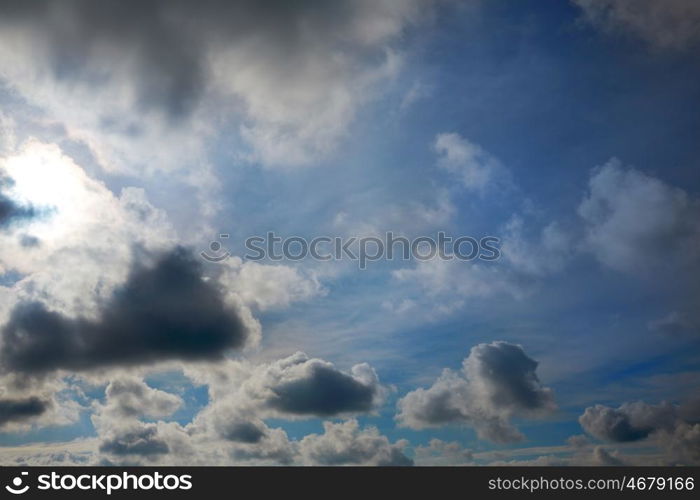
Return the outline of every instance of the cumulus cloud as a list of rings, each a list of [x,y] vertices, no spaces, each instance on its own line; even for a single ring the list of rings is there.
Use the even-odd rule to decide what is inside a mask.
[[[332,363],[316,358],[309,358],[306,354],[300,352],[274,362],[255,365],[231,361],[217,369],[202,371],[191,369],[186,372],[197,383],[208,383],[213,402],[210,411],[215,413],[224,409],[229,413],[235,412],[244,416],[252,413],[259,417],[306,418],[317,416],[338,416],[372,412],[384,399],[387,389],[381,385],[375,371],[366,363],[355,365],[347,372],[338,369]]]
[[[617,408],[598,405],[587,408],[579,418],[579,422],[586,432],[599,439],[611,442],[628,442],[646,439],[660,447],[665,452],[664,461],[670,464],[700,464],[700,456],[698,452],[700,440],[700,412],[698,412],[697,401],[690,401],[680,405],[665,403],[654,405],[638,401],[624,404]]]
[[[324,433],[320,435],[316,434],[311,434],[304,437],[299,444],[301,454],[305,463],[312,465],[365,465],[388,466],[408,466],[413,465],[413,461],[403,453],[403,448],[408,444],[405,440],[393,444],[374,427],[361,429],[357,421],[352,419],[341,423],[324,422]]]
[[[679,406],[664,402],[658,405],[653,405],[640,401],[621,404],[617,409],[601,405],[586,408],[585,413],[578,419],[582,426],[587,432],[601,440],[616,442],[634,441],[646,438],[654,431],[673,428],[682,414],[688,414],[687,405]]]
[[[594,170],[589,182],[589,191],[578,207],[578,212],[586,226],[585,246],[605,265],[624,272],[646,272],[682,268],[697,264],[700,258],[700,200],[691,197],[684,191],[634,169],[623,167],[619,160],[614,159]]]
[[[268,165],[298,165],[310,163],[332,150],[347,128],[358,108],[399,69],[400,56],[395,43],[406,28],[428,17],[432,2],[346,1],[320,5],[312,1],[264,5],[248,0],[233,1],[206,0],[195,5],[185,1],[155,1],[144,5],[110,0],[99,8],[87,0],[76,0],[56,5],[50,2],[2,2],[0,12],[4,67],[1,74],[32,102],[43,106],[116,163],[141,164],[146,157],[164,169],[168,159],[180,165],[184,159],[196,159],[191,150],[201,151],[201,140],[211,134],[210,118],[228,113],[239,117],[241,137],[252,147],[252,157]],[[173,151],[146,151],[149,141],[170,136]],[[192,134],[171,135],[169,129],[188,118]],[[145,154],[141,158],[128,152],[129,138]],[[71,107],[88,102],[91,114]],[[143,118],[135,121],[134,112]],[[30,59],[34,65],[21,64]]]
[[[616,409],[600,405],[586,408],[585,413],[578,419],[582,426],[587,432],[601,440],[616,442],[622,442],[639,440],[648,437],[654,430],[672,425],[676,418],[676,409],[668,403],[656,406],[640,402],[624,403],[625,404]]]
[[[332,364],[315,359],[310,360],[299,354],[287,359],[267,373],[267,380],[263,382],[267,391],[266,404],[275,410],[284,413],[303,415],[334,415],[346,413],[368,412],[373,409],[381,391],[376,373],[366,364],[355,365],[349,374],[336,369]]]
[[[183,426],[173,421],[144,422],[141,418],[145,416],[154,418],[165,417],[180,405],[181,399],[175,395],[150,387],[141,380],[132,376],[123,376],[110,382],[105,391],[105,402],[96,404],[92,420],[100,439],[92,460],[100,463],[123,464],[274,464],[373,465],[409,465],[413,462],[402,453],[408,442],[402,441],[392,444],[373,427],[361,429],[356,420],[324,424],[325,431],[322,435],[311,434],[298,441],[290,440],[283,428],[270,428],[260,417],[273,415],[265,412],[264,405],[255,407],[242,400],[242,395],[234,390],[225,391],[236,387],[225,375],[240,377],[243,372],[233,373],[242,366],[230,360],[228,369],[219,366],[201,373],[212,383],[210,404],[199,412],[189,424]],[[276,409],[274,415],[283,416]]]
[[[696,465],[700,464],[700,423],[695,423],[679,422],[671,431],[665,430],[661,430],[657,437],[660,444],[665,448],[667,456],[671,464],[692,464]]]
[[[538,364],[525,353],[521,346],[500,341],[489,344],[480,344],[472,348],[459,373],[446,369],[431,387],[410,392],[398,402],[397,419],[400,425],[416,429],[453,424],[473,426],[481,438],[497,442],[511,442],[520,440],[524,436],[508,421],[511,416],[535,417],[554,411],[555,405],[552,390],[542,385],[535,372]]]
[[[27,380],[19,384],[13,374],[0,376],[0,431],[5,432],[24,432],[34,429],[50,427],[58,427],[73,424],[79,419],[81,413],[88,408],[80,404],[78,395],[71,385],[62,380]]]
[[[573,0],[573,2],[583,9],[584,17],[587,21],[607,32],[617,32],[633,35],[644,40],[654,48],[667,49],[683,49],[697,44],[700,39],[700,6],[695,0],[667,0],[663,2],[659,2],[652,0]]]
[[[105,389],[106,404],[99,406],[98,414],[102,417],[107,416],[114,419],[147,416],[156,418],[170,415],[182,405],[183,401],[179,396],[149,387],[143,380],[133,376],[124,376],[110,382]]]
[[[224,302],[221,291],[213,283],[203,280],[201,265],[184,248],[178,247],[158,257],[152,265],[136,264],[125,282],[101,308],[96,319],[79,317],[73,318],[49,309],[41,302],[21,302],[13,309],[8,322],[2,329],[2,345],[0,355],[3,370],[31,374],[40,374],[60,369],[85,370],[118,365],[127,365],[173,359],[220,359],[225,351],[243,346],[248,333],[244,323],[233,309]]]
[[[99,452],[115,455],[142,455],[149,456],[169,453],[169,448],[166,442],[157,436],[157,428],[155,424],[141,424],[133,429],[119,429],[119,432],[112,432],[100,443]]]

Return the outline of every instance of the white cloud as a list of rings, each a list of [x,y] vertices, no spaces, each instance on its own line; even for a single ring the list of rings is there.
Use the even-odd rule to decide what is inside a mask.
[[[279,265],[270,265],[249,261],[244,262],[235,256],[227,259],[225,267],[219,280],[226,288],[227,292],[236,296],[243,304],[261,311],[284,308],[295,302],[303,302],[324,294],[325,291],[315,275],[291,266]]]
[[[148,251],[156,251],[173,244],[175,235],[165,214],[149,203],[142,189],[124,188],[119,196],[115,196],[104,184],[91,178],[56,146],[30,140],[22,145],[16,153],[0,158],[0,169],[12,181],[7,191],[10,198],[33,207],[36,215],[0,232],[0,270],[13,270],[25,276],[12,287],[12,296],[39,299],[57,309],[73,314],[80,313],[88,315],[95,312],[96,302],[108,296],[114,286],[125,280],[135,246]],[[32,238],[33,245],[26,245],[27,238]]]
[[[374,427],[360,429],[358,422],[354,419],[338,423],[324,422],[324,433],[320,435],[312,434],[305,436],[299,443],[300,452],[304,463],[311,465],[364,465],[387,466],[402,466],[413,465],[413,461],[402,452],[408,442],[403,440],[393,444]]]
[[[487,187],[491,187],[495,184],[502,183],[507,180],[508,173],[497,159],[478,145],[455,133],[442,133],[437,135],[433,146],[438,156],[438,166],[446,170],[460,179],[465,188],[472,191],[483,192]]]
[[[686,192],[632,168],[624,168],[618,159],[614,159],[594,170],[589,181],[589,191],[578,207],[578,213],[586,224],[585,248],[592,253],[605,265],[624,272],[640,272],[644,273],[673,270],[697,264],[700,258],[700,200],[691,197]]]
[[[414,447],[416,465],[437,466],[473,465],[474,461],[474,455],[472,451],[464,448],[461,444],[455,441],[449,442],[434,438],[430,440],[427,446],[418,446]]]

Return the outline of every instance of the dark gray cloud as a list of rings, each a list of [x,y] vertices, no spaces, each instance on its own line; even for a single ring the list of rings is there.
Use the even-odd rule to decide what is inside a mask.
[[[142,427],[136,428],[122,433],[118,433],[114,436],[101,442],[99,448],[99,452],[115,455],[141,455],[146,456],[166,454],[170,451],[167,443],[158,436],[158,431],[156,425],[143,425]]]
[[[579,422],[586,432],[599,439],[610,442],[629,442],[647,439],[665,451],[664,460],[670,465],[691,465],[700,464],[700,407],[697,400],[691,400],[679,405],[664,402],[657,405],[648,404],[642,401],[625,403],[616,408],[599,405],[588,407],[579,418]]]
[[[555,406],[552,390],[542,385],[536,374],[538,363],[527,355],[521,346],[500,341],[489,344],[481,344],[472,348],[470,354],[464,361],[461,374],[447,369],[430,388],[412,391],[399,401],[397,419],[401,425],[416,429],[452,424],[472,425],[482,438],[497,442],[511,442],[521,440],[524,436],[510,423],[509,418],[515,415],[535,417],[553,411]]]
[[[36,41],[42,40],[49,53],[50,68],[57,80],[75,79],[100,85],[107,74],[94,69],[93,62],[110,54],[112,68],[123,68],[130,78],[135,80],[139,105],[164,110],[174,118],[188,113],[200,99],[208,84],[208,48],[233,42],[250,43],[257,47],[259,58],[277,60],[280,71],[290,70],[290,61],[296,57],[306,57],[297,49],[312,40],[352,39],[348,30],[359,29],[351,24],[367,10],[372,13],[371,5],[363,5],[351,1],[321,2],[310,0],[291,2],[281,0],[262,2],[251,0],[202,0],[195,2],[184,0],[104,0],[98,4],[90,0],[67,0],[58,4],[49,0],[24,1],[18,0],[1,0],[0,5],[0,24],[31,30]],[[110,119],[105,116],[104,127],[110,127]],[[385,16],[389,13],[377,8],[377,14]]]
[[[189,20],[195,23],[197,17],[211,20],[213,3],[223,5],[227,2],[203,2],[199,17],[190,2],[137,1],[107,0],[99,4],[86,0],[69,0],[59,5],[49,1],[28,2],[4,0],[0,3],[0,22],[33,30],[39,39],[46,40],[50,56],[51,70],[58,80],[77,78],[100,85],[100,75],[91,72],[88,63],[98,50],[111,46],[120,48],[118,59],[134,58],[136,66],[133,77],[139,79],[140,105],[161,107],[176,116],[187,112],[199,97],[203,85],[199,40],[182,25],[188,24],[187,13],[191,16]]]
[[[651,405],[641,402],[625,403],[617,409],[601,405],[586,408],[583,414],[579,417],[579,421],[584,430],[593,436],[604,441],[619,442],[637,441],[645,438],[658,429],[673,427],[677,419],[677,408],[665,402],[659,405]]]
[[[49,403],[36,397],[32,397],[21,399],[0,399],[0,427],[8,423],[20,421],[39,416],[46,412],[49,406]]]
[[[538,363],[526,354],[521,346],[500,341],[489,344],[481,344],[472,349],[469,357],[464,364],[464,369],[472,383],[495,408],[510,408],[522,410],[536,410],[551,407],[553,403],[552,391],[542,386],[536,373]]]
[[[24,302],[15,306],[2,332],[3,338],[0,359],[2,370],[31,374],[40,374],[59,369],[84,370],[117,365],[129,365],[173,359],[189,360],[221,358],[225,350],[242,346],[248,333],[241,319],[224,303],[221,292],[213,283],[202,280],[201,265],[185,248],[179,247],[161,256],[152,266],[135,265],[126,282],[101,309],[98,319],[72,318],[50,310],[40,302]]]
[[[246,443],[258,443],[266,434],[264,428],[252,422],[232,422],[223,432],[223,437],[231,441]]]
[[[303,378],[280,384],[272,388],[275,395],[268,403],[271,407],[281,412],[296,414],[309,414],[327,416],[350,412],[366,412],[372,409],[378,389],[377,385],[368,385],[343,372],[339,371],[333,367],[320,364],[313,364]]]
[[[222,414],[216,420],[223,423],[227,420],[222,415],[238,415],[238,420],[249,421],[251,414],[259,417],[299,419],[303,418],[337,416],[370,412],[376,409],[386,394],[386,388],[382,386],[374,369],[366,363],[357,364],[348,371],[342,371],[331,363],[317,358],[311,358],[301,351],[290,356],[272,362],[252,366],[233,362],[222,370],[220,377],[205,378],[214,399],[211,410],[217,415]]]

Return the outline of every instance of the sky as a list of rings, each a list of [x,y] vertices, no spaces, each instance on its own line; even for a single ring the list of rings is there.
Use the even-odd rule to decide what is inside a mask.
[[[700,4],[692,0],[497,0],[183,1],[0,1],[0,464],[9,465],[684,465],[700,463],[700,339]],[[247,238],[383,238],[388,233],[405,238],[496,238],[498,258],[459,259],[451,247],[430,258],[378,258],[363,265],[351,259],[252,258]]]

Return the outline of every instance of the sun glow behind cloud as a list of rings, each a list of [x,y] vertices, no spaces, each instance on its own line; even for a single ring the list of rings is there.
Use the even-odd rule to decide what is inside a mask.
[[[92,212],[97,194],[92,181],[68,158],[63,155],[57,147],[30,140],[21,149],[18,154],[10,157],[4,163],[4,170],[12,181],[7,193],[13,200],[20,204],[33,207],[39,215],[22,229],[36,236],[46,243],[50,243],[64,237],[84,224],[87,218],[95,217]]]

